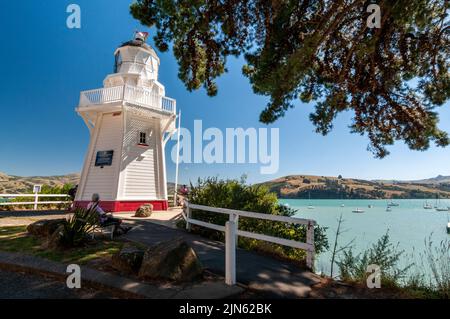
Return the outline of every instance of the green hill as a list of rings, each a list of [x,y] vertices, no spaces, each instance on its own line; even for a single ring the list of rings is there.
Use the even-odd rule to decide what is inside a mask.
[[[436,198],[437,194],[442,198],[450,198],[450,181],[446,178],[439,177],[433,179],[418,181],[374,181],[351,178],[344,178],[324,176],[300,175],[290,175],[262,183],[261,184],[266,185],[271,191],[276,192],[279,198],[344,199],[378,199],[401,198]],[[443,182],[437,182],[438,178]]]

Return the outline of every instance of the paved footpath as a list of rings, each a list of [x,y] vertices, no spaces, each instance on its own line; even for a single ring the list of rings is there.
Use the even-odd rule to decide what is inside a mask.
[[[263,291],[268,297],[279,298],[298,298],[307,297],[311,290],[311,286],[319,282],[319,277],[309,271],[300,269],[294,265],[238,248],[236,257],[237,271],[236,277],[238,282],[248,285],[251,288]],[[224,243],[211,240],[180,230],[153,223],[149,220],[135,220],[131,221],[127,219],[127,223],[134,223],[134,229],[124,236],[127,239],[143,243],[147,245],[151,245],[161,241],[182,237],[193,247],[204,267],[217,274],[224,276],[225,260]]]
[[[78,298],[85,299],[97,298],[106,299],[112,298],[115,296],[101,290],[88,288],[76,289],[69,289],[64,282],[36,275],[14,271],[0,270],[0,299],[80,299]]]

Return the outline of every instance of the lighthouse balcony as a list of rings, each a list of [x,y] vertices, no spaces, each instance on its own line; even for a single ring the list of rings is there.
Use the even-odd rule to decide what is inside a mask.
[[[78,109],[80,111],[85,110],[92,110],[94,107],[102,105],[114,105],[128,103],[151,109],[170,115],[176,113],[176,101],[174,99],[156,94],[151,90],[143,87],[139,87],[128,85],[123,85],[119,86],[109,87],[85,91],[81,91]]]

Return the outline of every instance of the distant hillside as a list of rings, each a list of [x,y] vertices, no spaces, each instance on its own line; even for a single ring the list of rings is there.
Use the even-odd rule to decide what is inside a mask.
[[[78,173],[76,173],[58,176],[35,176],[25,177],[10,175],[0,172],[0,193],[28,193],[32,192],[33,185],[38,184],[53,186],[62,186],[69,183],[74,185],[78,183],[80,176]]]
[[[421,180],[411,181],[413,183],[432,184],[450,184],[450,176],[446,176],[438,175],[437,177],[426,179]]]
[[[79,183],[80,174],[76,173],[58,176],[35,176],[25,177],[10,175],[0,172],[0,193],[5,193],[9,194],[16,193],[32,193],[33,185],[38,184],[53,186],[62,186],[65,184],[71,184],[75,185]],[[168,194],[174,194],[174,183],[169,182],[167,183],[168,189]]]
[[[305,175],[290,175],[266,182],[262,183],[267,186],[281,198],[306,198],[317,199],[353,199],[364,198],[371,199],[394,198],[435,198],[438,192],[441,198],[450,198],[450,177],[441,175],[433,178],[415,181],[392,181],[380,180],[372,181],[353,178],[345,178]],[[62,186],[68,183],[76,185],[79,181],[80,175],[76,173],[58,176],[37,176],[25,177],[9,175],[0,172],[0,193],[30,193],[34,184],[39,184],[53,186]],[[168,182],[168,194],[173,194],[174,183]]]
[[[340,199],[373,199],[396,198],[435,198],[439,192],[441,198],[450,198],[450,182],[445,178],[439,177],[421,181],[402,182],[392,181],[373,181],[351,178],[344,178],[320,176],[302,175],[292,175],[261,183],[268,187],[272,191],[277,193],[278,197],[283,198]],[[438,179],[443,182],[430,182]]]
[[[450,176],[446,176],[438,175],[437,177],[419,180],[407,180],[409,181],[401,180],[375,180],[373,181],[383,183],[387,183],[416,184],[449,184],[450,182]]]

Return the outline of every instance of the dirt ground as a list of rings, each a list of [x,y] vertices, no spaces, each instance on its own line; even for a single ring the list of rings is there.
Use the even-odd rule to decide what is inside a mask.
[[[376,288],[370,289],[367,287],[362,285],[350,284],[344,283],[327,278],[323,278],[321,283],[313,286],[309,298],[318,299],[404,299],[411,298],[404,293],[396,289],[386,288],[382,287],[378,289]]]

